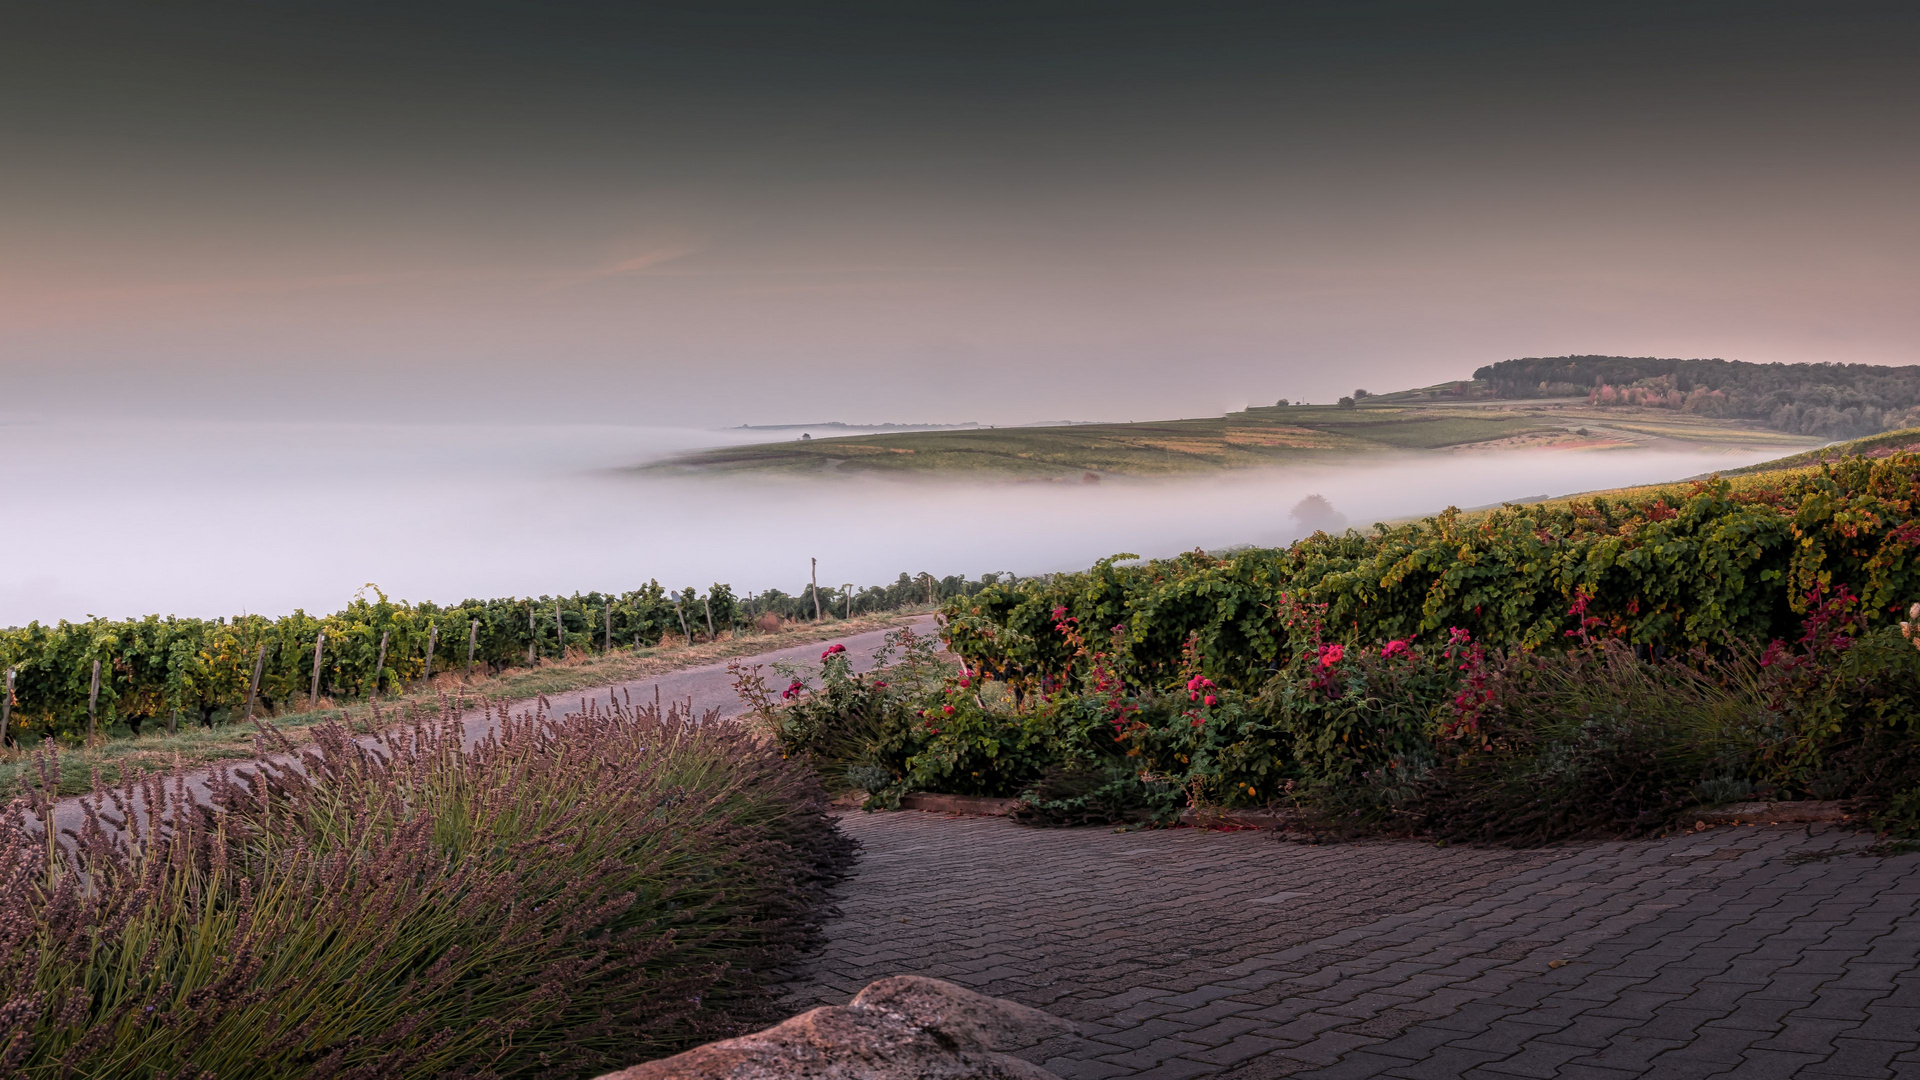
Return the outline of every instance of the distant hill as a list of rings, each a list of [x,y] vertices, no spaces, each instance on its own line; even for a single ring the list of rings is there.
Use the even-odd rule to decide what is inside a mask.
[[[1750,475],[1811,467],[1840,460],[1848,456],[1885,457],[1897,452],[1920,452],[1920,427],[1912,427],[1839,443],[1738,469],[1724,470],[1722,474],[1729,476]]]
[[[1217,470],[1352,461],[1371,456],[1553,448],[1602,452],[1623,449],[1806,449],[1812,440],[1768,430],[1752,422],[1687,415],[1666,409],[1590,407],[1583,402],[1488,401],[1484,385],[1461,382],[1389,394],[1353,396],[1340,405],[1260,406],[1222,416],[1148,422],[884,432],[768,442],[698,451],[641,467],[648,472],[778,472],[820,475],[917,476],[937,474],[1085,483],[1107,476],[1169,476]]]
[[[1586,397],[1590,405],[1664,409],[1710,417],[1749,420],[1791,434],[1831,438],[1851,438],[1920,425],[1920,366],[1889,367],[1859,364],[1760,364],[1720,359],[1689,359],[1589,355],[1507,360],[1477,369],[1473,376],[1496,397],[1507,399]]]
[[[973,421],[949,424],[931,423],[893,423],[863,424],[834,421],[808,424],[802,423],[768,424],[757,425],[741,424],[730,430],[770,431],[827,429],[865,432],[870,431],[928,431],[978,428],[983,425]]]

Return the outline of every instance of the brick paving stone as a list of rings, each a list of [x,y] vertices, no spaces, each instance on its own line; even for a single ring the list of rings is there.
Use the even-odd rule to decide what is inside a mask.
[[[787,999],[794,1010],[844,1000],[872,979],[905,972],[934,975],[1050,1010],[1082,1028],[1022,1055],[1070,1080],[1197,1077],[1438,1080],[1617,1080],[1920,1077],[1920,857],[1867,855],[1861,836],[1824,827],[1726,828],[1659,841],[1577,844],[1527,851],[1435,847],[1413,842],[1289,844],[1266,832],[1036,830],[1003,821],[903,813],[846,815],[842,826],[864,846],[861,864],[839,891],[825,949],[796,970]]]

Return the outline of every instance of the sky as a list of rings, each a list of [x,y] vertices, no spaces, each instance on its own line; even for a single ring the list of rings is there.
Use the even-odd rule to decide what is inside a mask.
[[[927,3],[123,2],[13,0],[0,10],[0,416],[672,424],[1150,419],[1438,382],[1506,357],[1590,353],[1900,364],[1920,362],[1920,6],[1909,3],[1051,3]]]

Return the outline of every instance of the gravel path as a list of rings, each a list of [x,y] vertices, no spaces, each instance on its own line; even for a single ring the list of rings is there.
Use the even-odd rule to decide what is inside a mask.
[[[1047,1009],[1080,1023],[1083,1031],[1022,1054],[1071,1080],[1216,1076],[1444,1080],[1827,1077],[1920,1078],[1920,856],[1869,856],[1863,836],[1826,827],[1723,828],[1665,841],[1576,845],[1520,852],[1383,841],[1319,846],[1283,842],[1266,832],[1038,830],[991,818],[950,818],[912,812],[845,815],[843,825],[865,848],[856,873],[841,889],[827,947],[794,982],[793,1008],[844,1001],[873,978],[902,973],[929,974]]]

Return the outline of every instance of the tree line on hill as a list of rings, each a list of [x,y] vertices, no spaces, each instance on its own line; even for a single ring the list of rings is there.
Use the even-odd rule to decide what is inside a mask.
[[[1690,359],[1585,355],[1507,360],[1480,368],[1473,374],[1499,397],[1528,398],[1586,396],[1591,404],[1666,408],[1714,417],[1751,420],[1782,431],[1818,437],[1851,438],[1920,424],[1920,366],[1889,367],[1863,364],[1764,364],[1718,359]]]

